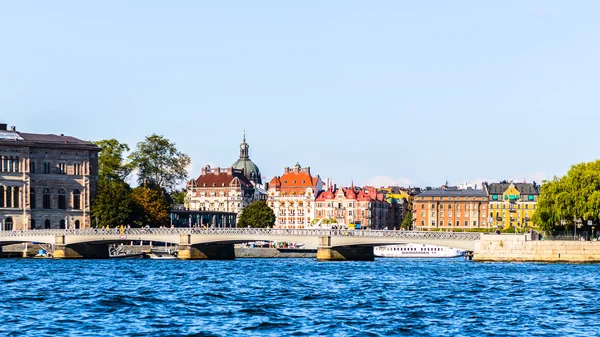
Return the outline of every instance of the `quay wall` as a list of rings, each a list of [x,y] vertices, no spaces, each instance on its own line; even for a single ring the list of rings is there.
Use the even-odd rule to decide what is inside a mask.
[[[561,241],[531,240],[529,234],[523,235],[482,235],[482,240],[476,245],[473,257],[473,261],[491,261],[508,262],[512,261],[531,262],[600,262],[600,241]]]

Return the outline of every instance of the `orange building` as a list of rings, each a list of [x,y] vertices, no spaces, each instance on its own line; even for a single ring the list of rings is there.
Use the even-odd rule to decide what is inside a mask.
[[[469,189],[461,190],[454,188],[439,189],[427,190],[416,196],[413,202],[413,217],[414,225],[418,229],[430,230],[431,229],[451,229],[455,228],[462,229],[487,228],[489,224],[487,219],[489,199],[487,190]]]
[[[302,168],[298,163],[293,167],[284,168],[284,174],[279,177],[275,177],[270,181],[267,193],[267,203],[273,209],[276,219],[275,228],[303,228],[308,226],[314,217],[315,212],[314,205],[316,196],[322,189],[322,182],[319,176],[313,176],[310,171],[310,167]]]

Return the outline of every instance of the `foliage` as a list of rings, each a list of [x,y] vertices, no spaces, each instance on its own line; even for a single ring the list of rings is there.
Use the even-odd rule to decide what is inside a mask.
[[[401,224],[401,228],[404,229],[408,230],[412,229],[412,218],[413,220],[412,212],[407,212]]]
[[[129,151],[129,145],[120,143],[115,139],[109,139],[93,142],[101,148],[98,159],[98,172],[99,180],[116,180],[125,181],[132,171],[132,167],[130,163],[125,162],[124,157],[125,152]]]
[[[127,183],[119,180],[108,180],[104,179],[99,181],[98,186],[98,192],[91,209],[92,216],[96,218],[96,222],[99,227],[115,227],[126,224],[131,223],[131,215],[134,209],[134,205],[131,196],[131,189]]]
[[[186,192],[185,190],[181,190],[179,191],[175,191],[170,193],[170,197],[172,204],[184,204],[185,202]]]
[[[136,207],[135,214],[135,221],[138,225],[143,226],[149,225],[151,227],[167,226],[171,223],[168,215],[170,208],[168,201],[163,191],[140,186],[133,189],[131,195]]]
[[[566,176],[560,178],[554,177],[551,181],[547,181],[542,185],[536,211],[533,217],[533,222],[538,225],[541,230],[552,233],[563,229],[563,224],[568,228],[572,228],[576,220],[585,224],[588,220],[592,220],[596,225],[600,219],[600,160],[592,162],[577,164],[571,167]]]
[[[265,201],[259,200],[254,202],[244,209],[238,220],[238,227],[247,227],[249,226],[255,228],[267,228],[275,224],[275,216],[273,210],[269,207]]]
[[[146,137],[144,141],[138,143],[136,149],[129,157],[133,165],[138,171],[138,184],[145,186],[164,189],[169,192],[174,191],[178,185],[187,178],[187,168],[191,161],[189,156],[177,150],[174,143],[159,135],[153,134]]]

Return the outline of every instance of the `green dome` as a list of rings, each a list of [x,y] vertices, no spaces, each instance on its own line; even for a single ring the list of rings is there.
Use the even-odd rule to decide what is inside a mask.
[[[240,157],[232,166],[233,169],[244,169],[244,175],[251,181],[256,184],[262,184],[261,174],[257,165],[252,162],[249,157],[249,145],[246,143],[245,132],[244,133],[243,141],[240,146]]]

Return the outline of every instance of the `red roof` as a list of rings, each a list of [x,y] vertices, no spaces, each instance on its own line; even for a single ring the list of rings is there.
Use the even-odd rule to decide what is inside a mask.
[[[217,168],[209,171],[204,171],[196,180],[197,185],[199,188],[208,187],[228,187],[232,186],[244,188],[252,188],[253,186],[249,179],[244,175],[242,170],[237,170],[229,168],[225,170]]]

